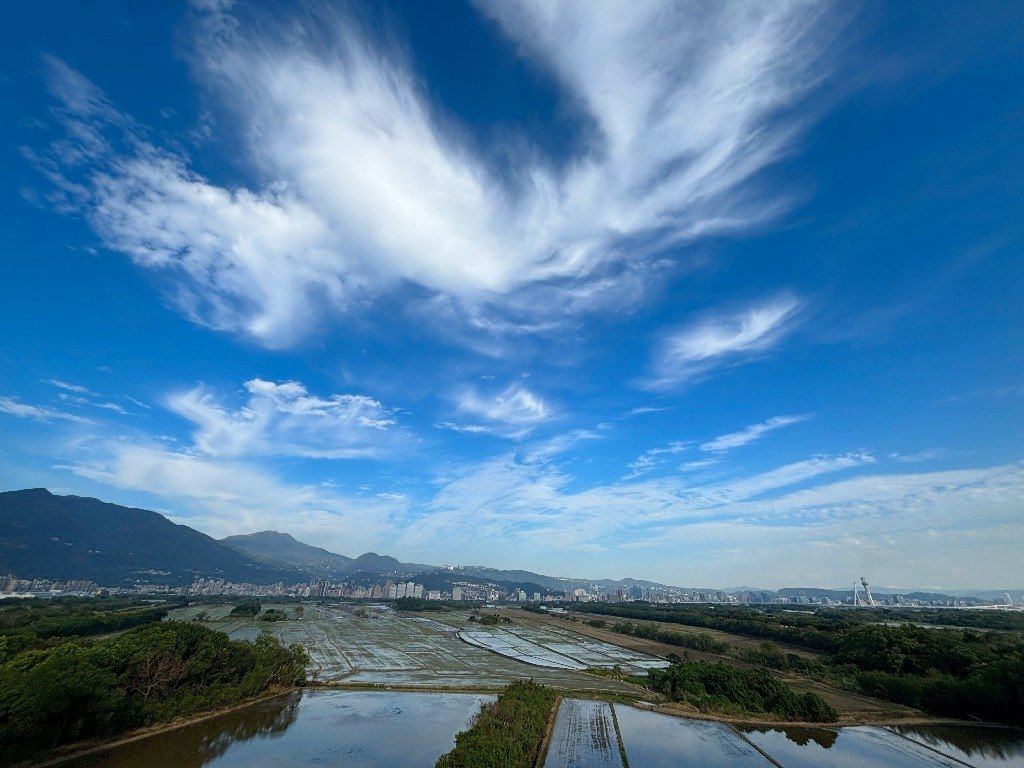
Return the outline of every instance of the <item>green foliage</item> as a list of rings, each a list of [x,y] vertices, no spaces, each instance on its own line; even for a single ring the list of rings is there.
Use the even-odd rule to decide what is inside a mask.
[[[229,615],[234,616],[249,616],[254,617],[258,615],[262,609],[261,605],[257,600],[250,599],[244,600],[238,604],[231,610]]]
[[[796,672],[880,698],[948,716],[978,718],[1024,725],[1024,640],[1018,632],[981,632],[973,627],[1016,626],[1020,619],[983,611],[915,610],[898,612],[882,610],[860,611],[827,609],[793,612],[782,609],[733,606],[657,606],[641,603],[622,604],[584,604],[577,609],[585,612],[711,628],[763,640],[758,649],[742,653],[739,658],[777,669]],[[672,643],[672,639],[656,635],[654,626],[627,621],[615,625],[615,630]],[[790,653],[783,654],[775,640],[825,653],[819,662]],[[905,622],[910,617],[950,628],[937,629],[909,623],[892,625],[881,620],[897,617]],[[679,645],[703,651],[688,641]]]
[[[304,681],[305,652],[298,648],[284,649],[271,635],[261,634],[254,643],[235,641],[198,623],[158,622],[103,640],[70,640],[56,646],[23,651],[0,665],[0,765],[12,763],[65,743],[93,737],[109,737],[130,729],[237,702],[276,687],[289,687]]]
[[[693,650],[717,654],[724,654],[730,650],[729,644],[716,640],[708,634],[679,632],[664,629],[652,624],[634,624],[630,622],[625,622],[613,624],[613,629],[621,634],[626,634]],[[586,624],[595,625],[591,620]]]
[[[455,749],[438,759],[435,768],[533,768],[547,728],[547,724],[557,699],[554,690],[530,681],[516,681],[507,686],[494,703],[483,705],[471,728],[457,735]]]
[[[52,647],[61,643],[64,638],[109,634],[160,620],[166,616],[171,603],[155,604],[134,599],[116,598],[69,598],[23,600],[0,606],[0,663],[18,653],[31,649]]]
[[[275,622],[278,621],[287,621],[288,617],[286,613],[278,609],[272,609],[268,609],[259,617],[261,621]]]
[[[771,714],[787,720],[814,722],[835,722],[838,718],[837,712],[819,696],[812,693],[798,694],[764,669],[741,669],[717,663],[681,661],[666,669],[650,670],[648,674],[648,685],[675,700],[684,701],[703,711],[712,711],[747,714]]]

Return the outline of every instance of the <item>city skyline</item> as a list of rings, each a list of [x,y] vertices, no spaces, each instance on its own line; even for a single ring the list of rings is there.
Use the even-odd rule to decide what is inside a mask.
[[[5,122],[0,347],[0,490],[39,487],[157,511],[217,538],[274,529],[343,555],[380,551],[406,562],[478,564],[561,576],[646,579],[671,585],[841,586],[864,574],[875,587],[972,589],[1024,586],[1019,546],[1024,537],[1024,340],[1022,230],[1024,19],[1012,6],[794,4],[674,6],[562,3],[325,5],[283,2],[274,12],[245,3],[198,0],[189,4],[59,3],[13,8],[0,55],[0,94],[13,119]]]

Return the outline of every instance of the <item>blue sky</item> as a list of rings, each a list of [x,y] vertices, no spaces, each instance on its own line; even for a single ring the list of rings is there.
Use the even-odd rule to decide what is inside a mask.
[[[681,585],[845,585],[858,576],[893,587],[1020,587],[1024,582],[1024,314],[1021,245],[1024,168],[1024,16],[1014,4],[542,3],[235,4],[206,0],[186,4],[44,2],[11,7],[0,47],[0,99],[4,105],[0,245],[0,487],[45,487],[158,510],[215,536],[273,528],[351,556],[370,549],[417,562],[484,564],[568,575],[648,578]]]

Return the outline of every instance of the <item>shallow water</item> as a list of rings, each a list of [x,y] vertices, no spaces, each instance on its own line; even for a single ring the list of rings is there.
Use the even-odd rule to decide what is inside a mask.
[[[193,724],[62,763],[62,768],[233,768],[324,766],[410,768],[431,768],[438,757],[453,748],[456,733],[467,728],[482,702],[494,700],[493,696],[457,693],[378,692],[310,690],[268,700]],[[766,768],[769,763],[751,745],[755,745],[785,768],[964,768],[1024,768],[1024,731],[1010,728],[962,725],[820,728],[766,726],[731,728],[723,724],[683,719],[622,705],[611,706],[598,700],[564,699],[558,714],[544,768],[620,768],[622,764],[615,718],[627,758],[633,768],[679,766]]]
[[[763,726],[738,728],[740,733],[786,768],[963,768],[963,764],[882,728],[874,727],[848,727],[840,729],[796,728]]]
[[[936,725],[914,725],[910,726],[891,726],[891,730],[909,739],[956,758],[976,768],[1024,768],[1024,731],[1012,728],[986,726]]]
[[[771,763],[753,747],[723,723],[689,720],[617,704],[615,709],[622,740],[630,766],[700,766],[704,768],[772,768]]]
[[[322,691],[280,697],[186,727],[156,735],[62,764],[62,768],[141,768],[154,765],[163,768],[296,768],[302,766],[344,766],[348,768],[375,768],[379,766],[402,766],[432,768],[438,757],[453,748],[456,733],[467,728],[482,702],[494,699],[493,695]]]

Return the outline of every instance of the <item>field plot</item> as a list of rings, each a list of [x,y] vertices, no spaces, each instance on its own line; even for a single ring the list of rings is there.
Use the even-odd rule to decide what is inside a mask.
[[[963,768],[964,764],[881,728],[867,726],[838,729],[749,727],[739,729],[744,736],[786,768],[818,768],[823,765],[838,768]]]
[[[901,736],[951,756],[974,768],[1024,768],[1024,731],[1015,728],[978,725],[927,724],[923,725],[896,725],[888,728]]]
[[[531,678],[540,683],[561,689],[630,692],[636,689],[619,681],[587,675],[570,668],[538,667],[460,641],[456,636],[458,627],[436,620],[397,614],[385,606],[364,606],[356,616],[356,606],[323,607],[307,605],[300,620],[269,622],[227,616],[231,606],[216,613],[208,611],[212,618],[206,625],[228,633],[232,638],[252,640],[262,631],[270,632],[284,644],[301,643],[312,658],[307,674],[312,683],[458,689],[496,689],[513,680]],[[195,618],[194,606],[171,613],[173,619]],[[296,607],[292,606],[281,606],[291,617]]]
[[[575,699],[564,699],[560,704],[544,768],[619,768],[623,767],[611,706],[606,702]]]
[[[348,768],[371,768],[398,766],[413,768],[432,768],[438,757],[453,748],[456,734],[469,726],[481,704],[494,699],[486,694],[356,691],[305,691],[301,697],[281,697],[108,749],[64,764],[68,768],[144,768],[157,765],[163,768],[296,768],[314,766],[344,766]]]
[[[642,674],[649,669],[669,666],[667,662],[661,659],[604,642],[564,629],[537,623],[523,623],[510,626],[489,628],[469,626],[458,633],[463,641],[536,666],[582,670],[590,667],[611,668],[618,666],[630,674]]]
[[[703,768],[771,768],[771,763],[760,753],[723,723],[689,720],[617,704],[614,708],[622,741],[630,766],[663,766],[688,764],[687,760],[699,756],[699,765]]]

